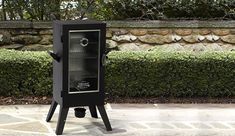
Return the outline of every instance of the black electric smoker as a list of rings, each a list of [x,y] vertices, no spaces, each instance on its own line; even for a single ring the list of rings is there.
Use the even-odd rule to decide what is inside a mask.
[[[53,26],[53,52],[48,53],[54,58],[53,65],[53,98],[49,112],[46,120],[48,123],[51,119],[58,104],[60,105],[60,109],[59,114],[56,131],[56,135],[61,135],[63,132],[65,122],[67,117],[68,111],[70,107],[89,106],[90,113],[93,118],[98,118],[97,113],[96,106],[100,114],[108,132],[112,130],[106,111],[104,107],[104,69],[106,54],[105,56],[106,33],[106,24],[98,21],[82,20],[77,20],[75,21],[54,21]],[[75,108],[75,117],[85,117],[85,108]]]

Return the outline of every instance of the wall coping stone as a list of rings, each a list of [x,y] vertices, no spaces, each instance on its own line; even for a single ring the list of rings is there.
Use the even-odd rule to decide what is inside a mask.
[[[193,20],[191,21],[104,21],[107,23],[107,27],[110,28],[156,28],[235,28],[235,21],[232,20],[228,21],[203,21]],[[15,28],[19,28],[38,29],[51,29],[52,27],[52,22],[34,21],[36,22],[28,21],[0,21],[0,29]]]
[[[235,28],[235,21],[201,21],[195,20],[193,21],[108,21],[107,23],[107,27],[111,27],[117,28],[115,27],[132,28]]]
[[[22,29],[20,28],[25,29],[23,28],[28,29],[47,29],[47,28],[51,29],[52,27],[52,22],[46,21],[48,22],[39,21],[35,22],[37,21],[34,22],[30,21],[0,21],[0,29],[8,29],[6,28],[13,29],[17,28]]]

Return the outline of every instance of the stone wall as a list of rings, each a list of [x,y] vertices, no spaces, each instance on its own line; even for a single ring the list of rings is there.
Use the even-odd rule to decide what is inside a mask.
[[[147,22],[109,22],[107,32],[107,43],[108,47],[116,50],[127,51],[151,50],[157,47],[162,47],[168,50],[177,50],[200,51],[210,50],[217,51],[230,51],[235,49],[235,21],[164,21],[149,21]]]
[[[201,51],[207,50],[220,51],[230,51],[235,49],[235,21],[138,21],[140,22],[132,21],[108,21],[107,24],[107,48],[110,50],[133,51],[146,50],[150,50],[156,47],[163,47],[169,50],[178,50]],[[0,48],[6,48],[24,50],[47,50],[51,49],[52,45],[52,22],[26,22],[18,21],[16,22],[0,22]]]
[[[42,50],[50,50],[52,47],[53,42],[52,33],[52,26],[50,22],[33,22],[17,21],[11,22],[7,21],[4,21],[0,22],[0,48],[16,49],[21,50],[31,50],[35,51]]]

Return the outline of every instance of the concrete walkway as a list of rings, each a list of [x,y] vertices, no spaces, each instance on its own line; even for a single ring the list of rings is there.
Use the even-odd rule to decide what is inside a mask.
[[[88,110],[85,118],[79,119],[74,117],[73,107],[70,109],[64,131],[64,135],[69,136],[136,136],[235,136],[235,105],[231,104],[226,105],[212,104],[199,104],[195,105],[191,104],[145,104],[147,105],[139,104],[107,104],[106,108],[113,128],[113,132],[107,132],[101,119],[92,119]],[[58,114],[58,108],[50,123],[44,122],[50,105],[21,105],[19,106],[0,106],[0,136],[55,136],[54,131],[56,126]]]

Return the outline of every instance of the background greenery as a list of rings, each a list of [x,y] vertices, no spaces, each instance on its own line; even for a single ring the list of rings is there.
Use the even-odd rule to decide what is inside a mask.
[[[196,54],[189,52],[176,52],[154,51],[150,51],[148,52],[111,52],[108,54],[109,60],[106,67],[105,82],[106,91],[113,97],[117,96],[140,97],[173,97],[177,98],[184,97],[191,98],[204,97],[230,97],[235,96],[235,52],[207,52]],[[8,50],[0,50],[0,96],[6,96],[37,95],[52,95],[52,60],[46,52],[27,52]]]
[[[148,96],[153,97],[191,97],[224,97],[235,96],[235,68],[234,70],[235,62],[235,52],[207,52],[196,54],[189,52],[174,52],[154,51],[149,52],[111,52],[109,55],[109,62],[106,68],[106,89],[110,94],[112,96],[119,96],[142,97]]]
[[[138,19],[149,19],[151,20],[162,19],[207,19],[211,18],[218,19],[223,19],[227,18],[234,19],[234,13],[235,1],[233,0],[112,0],[104,4],[105,9],[110,9],[109,15],[110,14],[114,16],[109,16],[110,18],[108,19],[133,19],[131,18]]]
[[[9,96],[42,95],[50,95],[52,91],[52,61],[50,57],[51,56],[48,56],[46,52],[31,52],[27,51],[23,52],[21,51],[7,50],[0,49],[0,96]]]
[[[66,19],[76,19],[80,17],[86,17],[93,18],[101,20],[112,20],[135,19],[147,20],[178,19],[235,19],[235,0],[2,0],[1,5],[2,9],[0,13],[0,18],[3,20],[26,20],[24,19],[33,20],[50,20],[54,18],[63,20]]]

